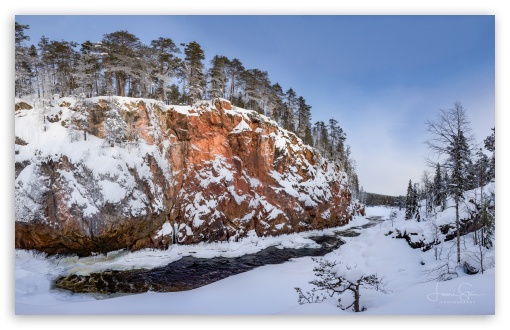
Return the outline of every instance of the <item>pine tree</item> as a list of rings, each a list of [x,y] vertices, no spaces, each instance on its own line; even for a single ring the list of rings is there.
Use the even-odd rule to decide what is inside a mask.
[[[296,112],[297,122],[297,128],[296,132],[298,136],[302,139],[305,144],[312,145],[313,143],[311,133],[311,106],[308,105],[305,100],[301,95],[298,99],[298,107]]]
[[[493,246],[493,242],[495,235],[495,209],[491,201],[488,197],[485,201],[484,199],[480,212],[480,221],[482,225],[481,235],[481,239],[480,243],[483,247],[487,248],[491,248]]]
[[[268,106],[269,116],[274,120],[281,126],[282,113],[285,107],[284,100],[284,94],[282,88],[277,82],[270,87],[269,91]]]
[[[438,206],[442,205],[444,197],[443,197],[445,193],[444,191],[443,184],[443,179],[441,173],[441,168],[439,163],[437,163],[434,177],[433,186],[434,206]]]
[[[350,177],[350,178],[352,177],[351,182],[352,180],[351,190],[353,200],[354,199],[359,199],[360,194],[359,181],[358,177],[356,173],[352,173]]]
[[[442,193],[443,191],[442,198],[442,205],[441,210],[443,211],[446,209],[447,205],[447,199],[450,195],[449,194],[448,187],[450,183],[449,174],[448,176],[448,172],[445,168],[444,172],[442,184]]]
[[[160,99],[162,97],[160,92],[164,91],[166,78],[158,73],[160,69],[161,65],[158,60],[158,50],[143,44],[140,44],[137,49],[137,55],[127,76],[127,80],[126,84],[128,91],[128,96],[132,97],[136,97]]]
[[[54,72],[54,63],[53,63],[49,45],[50,43],[48,38],[43,35],[38,43],[39,63],[39,78],[40,90],[44,99],[54,94],[56,81],[56,76]]]
[[[141,45],[139,38],[125,30],[123,30],[103,35],[102,44],[102,49],[105,53],[106,68],[108,76],[107,81],[107,89],[113,86],[110,80],[113,78],[115,79],[115,94],[121,96],[125,96],[126,86],[130,75],[136,74],[133,69],[137,66],[136,65],[138,55],[137,53]]]
[[[203,88],[205,80],[203,69],[204,67],[202,62],[205,58],[204,52],[201,47],[197,42],[193,41],[186,45],[184,50],[185,56],[185,65],[188,78],[188,83],[189,103],[192,104],[201,98],[203,94]]]
[[[39,81],[39,68],[40,64],[39,61],[39,57],[36,46],[35,45],[31,45],[28,51],[29,59],[29,65],[32,79],[34,79],[33,83],[31,85],[30,92],[38,93],[37,94],[37,96],[40,97],[41,93]]]
[[[466,163],[466,175],[465,173],[466,184],[464,189],[465,191],[477,188],[479,183],[478,176],[479,178],[479,169],[475,161],[474,163],[470,154],[469,158]]]
[[[225,98],[227,81],[228,81],[228,69],[230,62],[227,57],[215,55],[211,61],[211,68],[209,69],[210,83],[210,89],[209,94],[212,99],[219,98]]]
[[[72,94],[75,88],[74,71],[74,63],[77,55],[74,49],[77,45],[75,42],[59,41],[50,41],[48,48],[48,55],[47,57],[50,61],[54,77],[54,84],[55,92],[63,96]]]
[[[175,77],[182,61],[174,55],[181,52],[179,48],[175,44],[171,38],[160,38],[151,41],[151,48],[155,57],[156,61],[154,68],[155,69],[152,73],[153,78],[157,83],[156,96],[161,100],[165,98],[166,90],[166,85],[169,79]]]
[[[83,93],[87,96],[90,97],[94,95],[99,95],[100,91],[99,84],[101,69],[97,53],[94,46],[90,41],[86,41],[85,43],[81,44],[80,55],[75,65],[75,80],[79,93]]]
[[[422,177],[422,198],[424,199],[425,203],[425,214],[427,218],[431,212],[434,205],[434,201],[433,184],[430,179],[430,175],[428,171],[424,171]]]
[[[471,183],[474,179],[469,177],[472,166],[471,157],[471,152],[463,131],[459,129],[458,135],[452,138],[447,148],[447,151],[449,156],[446,162],[446,166],[451,172],[451,182],[449,188],[451,194],[460,201],[463,197],[464,192],[472,188]]]
[[[285,107],[284,112],[282,118],[282,124],[283,128],[292,132],[295,132],[295,120],[294,115],[297,104],[297,99],[296,94],[292,88],[289,88],[285,93]]]
[[[30,60],[29,53],[29,49],[25,46],[24,42],[30,38],[25,34],[25,30],[29,29],[29,25],[22,25],[15,21],[15,95],[20,96],[28,93],[28,86],[30,83],[31,77],[31,73],[30,68],[28,64]]]
[[[477,158],[476,165],[478,169],[478,185],[480,189],[480,199],[477,208],[480,223],[482,227],[480,230],[480,240],[478,243],[482,246],[479,248],[492,248],[495,226],[495,221],[494,195],[492,191],[489,195],[484,194],[483,188],[485,184],[491,181],[490,174],[491,176],[491,162],[488,156],[484,154],[481,147],[476,154]],[[481,268],[483,269],[483,264]]]
[[[329,147],[330,147],[328,151],[330,161],[334,159],[336,155],[335,148],[337,144],[338,138],[338,130],[339,128],[337,119],[331,118],[329,120],[328,130],[329,132]]]
[[[476,184],[475,187],[481,187],[490,182],[491,178],[491,161],[488,156],[484,153],[482,147],[475,153],[476,160],[472,168],[473,173],[471,174],[474,178]]]
[[[415,197],[413,185],[411,180],[409,180],[406,197],[406,205],[405,220],[409,220],[412,219],[415,213]]]
[[[239,106],[242,106],[234,101],[237,93],[238,83],[240,81],[245,69],[239,59],[234,58],[228,63],[227,72],[230,81],[229,96],[230,102]]]
[[[485,149],[492,153],[492,158],[491,156],[490,163],[488,176],[488,180],[493,181],[495,180],[495,128],[492,128],[492,134],[485,139],[484,142]]]
[[[448,156],[445,166],[451,173],[450,181],[448,190],[455,202],[456,216],[457,248],[457,261],[460,265],[460,253],[461,249],[460,242],[460,230],[459,207],[460,203],[463,198],[464,192],[467,186],[467,169],[470,159],[470,150],[468,141],[465,135],[470,131],[469,120],[468,122],[466,111],[460,103],[456,102],[453,109],[445,110],[440,110],[437,121],[427,121],[427,130],[430,135],[430,139],[426,142],[429,148],[437,154]]]
[[[335,160],[343,166],[344,170],[347,168],[349,156],[346,148],[344,144],[346,139],[346,135],[343,130],[338,124],[337,120],[332,117],[329,121],[328,129],[329,133],[329,148],[328,152],[330,160]]]
[[[330,149],[329,137],[327,125],[322,121],[319,121],[314,124],[313,130],[313,134],[314,146],[320,151],[322,155],[326,155],[327,153]]]
[[[419,197],[420,195],[418,185],[416,182],[413,187],[412,194],[412,209],[414,210],[413,217],[417,220],[415,221],[420,222],[421,218],[419,201]]]
[[[245,71],[242,77],[244,84],[245,103],[249,109],[251,109],[263,114],[265,114],[266,110],[266,106],[268,101],[268,92],[270,85],[267,71],[262,71],[258,69],[250,69]]]
[[[180,100],[181,95],[179,91],[179,87],[175,84],[172,84],[167,92],[166,97],[170,102],[171,104],[175,104],[179,103],[179,98]]]

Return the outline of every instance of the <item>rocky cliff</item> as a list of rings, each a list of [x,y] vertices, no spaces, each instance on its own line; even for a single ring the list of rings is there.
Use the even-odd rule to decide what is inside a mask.
[[[345,225],[356,212],[363,212],[362,206],[352,202],[346,176],[336,165],[327,161],[293,134],[280,128],[275,122],[255,112],[233,107],[226,100],[204,101],[191,106],[168,106],[154,100],[112,97],[100,97],[88,99],[63,98],[40,104],[22,100],[15,101],[15,214],[16,248],[36,249],[51,253],[75,253],[83,255],[120,249],[165,248],[172,244],[187,244],[238,239],[250,235],[265,236]]]

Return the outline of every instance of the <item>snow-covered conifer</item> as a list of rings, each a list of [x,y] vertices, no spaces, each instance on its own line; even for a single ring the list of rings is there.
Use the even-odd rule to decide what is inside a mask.
[[[468,120],[466,111],[460,103],[456,101],[453,108],[446,110],[440,110],[436,121],[427,121],[427,130],[430,134],[430,138],[426,143],[431,150],[438,155],[446,155],[447,159],[444,165],[451,174],[447,192],[454,197],[456,213],[457,241],[457,261],[460,265],[460,229],[459,206],[467,186],[467,170],[470,159],[470,148],[467,135],[470,131],[470,125]]]

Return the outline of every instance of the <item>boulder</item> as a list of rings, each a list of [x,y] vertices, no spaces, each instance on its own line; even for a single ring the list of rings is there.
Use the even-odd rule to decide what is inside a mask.
[[[463,269],[464,273],[465,273],[469,275],[473,275],[479,273],[479,269],[471,265],[466,261],[463,264]]]
[[[15,111],[22,110],[29,110],[33,109],[33,107],[27,103],[22,101],[15,103]]]

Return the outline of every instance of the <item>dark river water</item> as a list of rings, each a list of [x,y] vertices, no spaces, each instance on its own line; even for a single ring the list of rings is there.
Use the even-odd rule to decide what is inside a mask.
[[[382,221],[381,217],[370,217],[370,222],[365,225],[344,230],[335,231],[333,235],[328,235],[309,237],[321,246],[317,248],[279,248],[272,246],[253,254],[248,254],[233,258],[220,257],[210,258],[197,258],[188,256],[164,266],[151,269],[147,269],[116,271],[115,270],[98,273],[93,273],[87,276],[73,275],[58,278],[55,283],[55,288],[69,290],[76,293],[93,293],[106,294],[139,293],[150,291],[167,292],[191,290],[214,282],[239,273],[245,272],[260,266],[272,264],[279,264],[294,258],[309,256],[322,256],[340,247],[344,242],[341,237],[352,237],[360,235],[361,230],[373,226]]]

